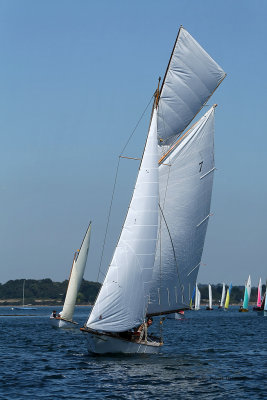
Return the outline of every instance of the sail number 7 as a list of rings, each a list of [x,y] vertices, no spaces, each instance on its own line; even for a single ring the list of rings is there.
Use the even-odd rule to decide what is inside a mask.
[[[199,167],[199,172],[201,172],[203,164],[203,162],[202,160],[199,164],[200,168]]]

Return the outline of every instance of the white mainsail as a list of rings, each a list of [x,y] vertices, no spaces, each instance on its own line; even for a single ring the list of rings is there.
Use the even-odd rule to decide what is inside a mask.
[[[79,251],[75,253],[75,257],[74,258],[69,280],[67,291],[63,308],[62,312],[60,314],[61,318],[71,321],[73,316],[75,306],[78,292],[82,281],[86,264],[88,253],[90,241],[91,227],[91,221],[85,235],[81,246]]]
[[[164,146],[172,144],[180,133],[186,128],[213,93],[225,77],[226,75],[222,69],[184,28],[180,27],[171,57],[163,82],[160,94],[158,117],[158,135],[160,139],[160,145]]]
[[[221,309],[222,308],[224,303],[225,297],[225,283],[224,284],[223,282],[222,293],[220,304]]]
[[[212,288],[210,284],[209,285],[208,289],[209,287],[209,308],[212,309]]]
[[[154,263],[158,231],[158,210],[159,192],[157,132],[157,109],[154,110],[148,136],[133,195],[121,234],[105,279],[87,323],[88,328],[110,332],[122,332],[137,326],[143,322],[146,312],[149,291]]]
[[[149,316],[174,312],[180,309],[188,308],[191,296],[190,290],[195,284],[201,260],[210,212],[210,207],[214,170],[214,105],[179,141],[162,161],[159,168],[160,208],[160,221],[159,236],[148,309]]]

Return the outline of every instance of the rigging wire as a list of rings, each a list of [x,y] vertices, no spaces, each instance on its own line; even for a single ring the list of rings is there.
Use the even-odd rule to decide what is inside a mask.
[[[138,120],[126,143],[122,149],[118,157],[118,159],[115,176],[114,182],[109,210],[108,215],[107,221],[104,238],[101,255],[98,273],[97,277],[97,281],[98,283],[100,273],[105,276],[105,275],[101,270],[104,252],[106,241],[108,230],[113,202],[115,191],[118,175],[121,157],[123,153],[128,145],[135,132],[146,112],[151,102],[154,97],[154,94],[153,94],[144,110]]]

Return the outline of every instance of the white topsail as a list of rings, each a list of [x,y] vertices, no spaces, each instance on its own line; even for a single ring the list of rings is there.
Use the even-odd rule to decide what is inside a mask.
[[[88,328],[110,332],[118,332],[125,331],[139,325],[143,322],[146,312],[149,291],[154,263],[158,231],[158,203],[159,197],[157,131],[157,110],[154,109],[153,115],[148,136],[133,195],[121,234],[105,279],[87,323]]]
[[[197,42],[183,27],[180,27],[173,51],[163,82],[161,90],[158,111],[158,135],[161,140],[160,145],[169,145],[173,143],[178,135],[186,128],[213,93],[226,75],[222,69]]]
[[[82,281],[86,264],[88,253],[90,241],[91,227],[91,222],[88,227],[81,246],[80,250],[76,254],[73,263],[70,276],[65,300],[62,312],[60,314],[61,318],[71,321],[73,316],[75,306],[78,292]]]
[[[159,168],[160,206],[160,221],[159,236],[148,309],[148,315],[163,314],[181,309],[188,308],[193,288],[195,284],[201,259],[210,212],[210,207],[214,170],[214,107],[212,107],[178,142],[162,161]]]

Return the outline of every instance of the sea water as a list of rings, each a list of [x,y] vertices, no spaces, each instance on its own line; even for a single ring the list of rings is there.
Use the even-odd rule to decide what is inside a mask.
[[[159,355],[111,356],[95,356],[88,354],[85,336],[78,330],[60,330],[52,328],[49,324],[49,317],[53,307],[41,307],[34,311],[20,311],[0,306],[0,399],[122,399],[235,399],[267,399],[267,345],[266,336],[267,318],[251,310],[247,313],[239,313],[237,308],[232,307],[227,312],[216,309],[212,311],[186,311],[184,320],[166,319],[163,324],[164,347]],[[75,320],[82,326],[87,319],[90,307],[76,307]],[[151,331],[158,332],[159,321],[155,318]]]

